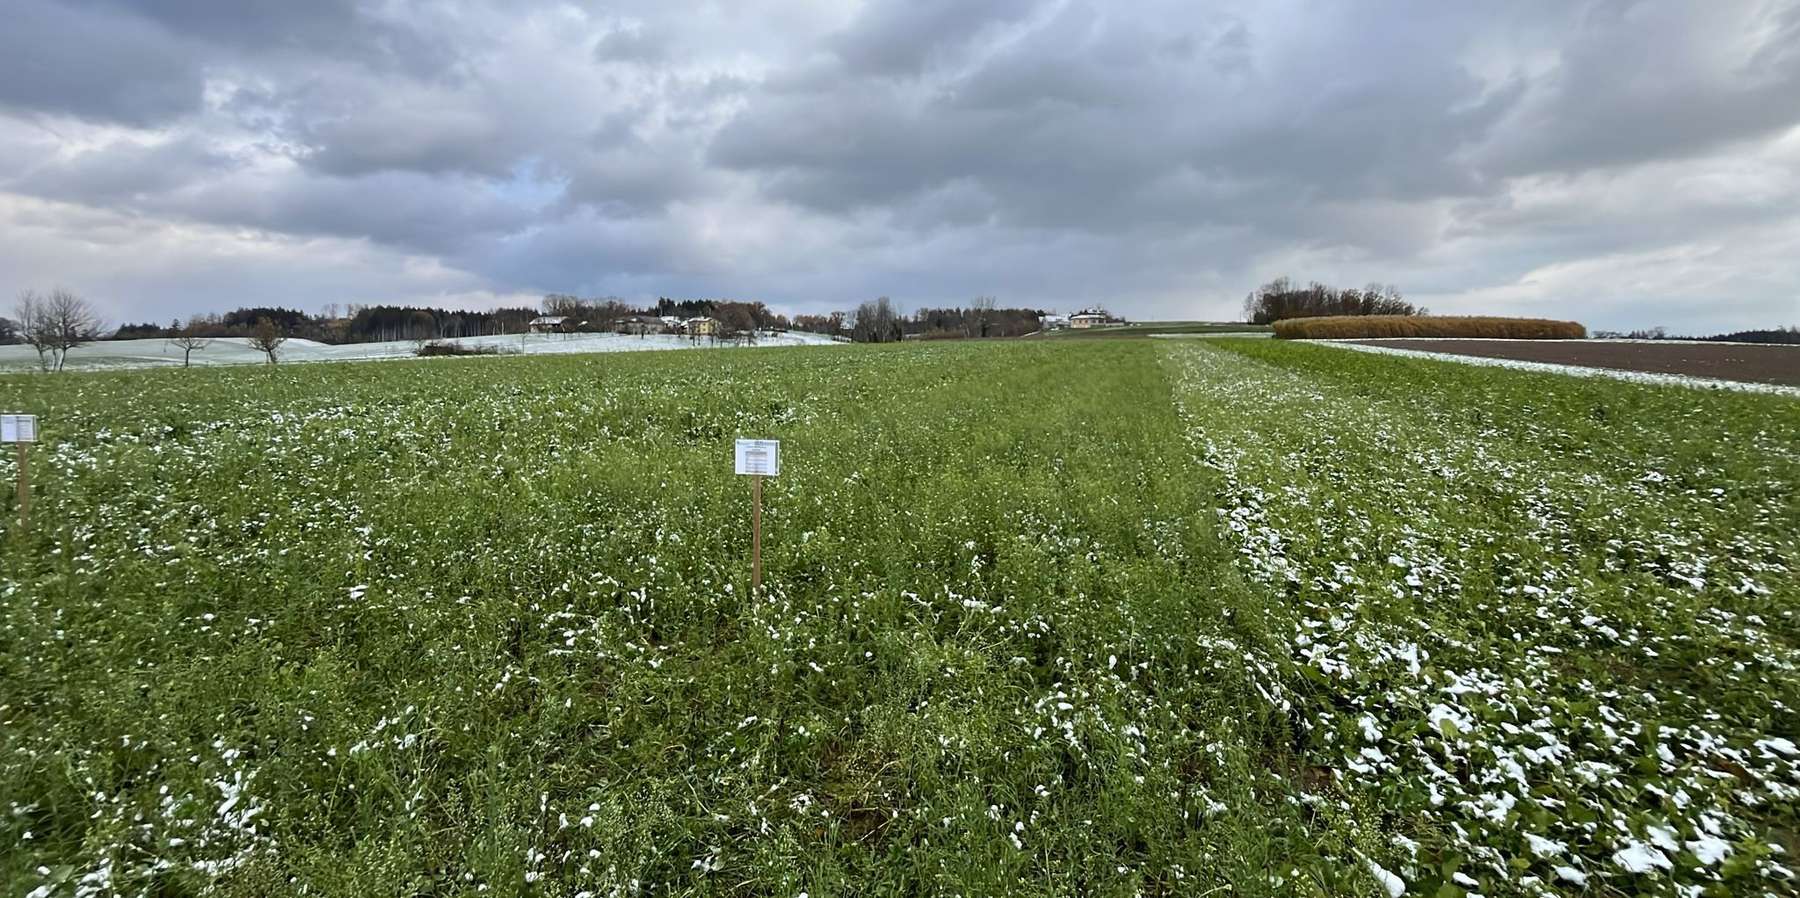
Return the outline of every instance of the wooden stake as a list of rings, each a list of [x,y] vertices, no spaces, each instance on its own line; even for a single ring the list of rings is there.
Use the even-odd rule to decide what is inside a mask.
[[[761,523],[762,513],[762,475],[754,475],[752,479],[753,487],[753,567],[752,594],[759,593],[762,576],[761,543],[762,527]]]
[[[17,495],[19,504],[20,526],[21,532],[28,530],[30,499],[30,485],[28,473],[28,444],[22,442],[16,444],[17,468]]]

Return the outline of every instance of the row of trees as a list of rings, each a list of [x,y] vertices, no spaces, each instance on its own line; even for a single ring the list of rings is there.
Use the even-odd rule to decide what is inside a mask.
[[[632,321],[655,317],[716,318],[724,335],[744,335],[766,330],[795,330],[846,337],[858,342],[890,342],[912,337],[936,338],[1021,336],[1038,330],[1041,311],[1024,308],[999,308],[994,297],[978,297],[967,307],[925,308],[907,316],[888,296],[866,301],[849,311],[798,315],[790,318],[771,311],[764,303],[723,300],[678,300],[660,297],[652,307],[638,307],[614,297],[587,299],[567,294],[551,294],[544,298],[544,313],[581,323],[573,329],[606,332],[628,330]]]
[[[1667,340],[1686,340],[1793,345],[1800,345],[1800,326],[1781,328],[1748,330],[1697,337],[1670,335],[1665,327],[1658,326],[1626,332],[1601,330],[1594,332],[1593,337],[1601,339]]]
[[[38,352],[41,369],[57,373],[64,369],[68,351],[101,340],[108,330],[104,321],[91,303],[66,288],[56,288],[45,293],[29,290],[21,291],[15,303],[12,319],[0,317],[0,344],[25,343]],[[277,350],[288,338],[286,332],[271,317],[263,316],[243,330],[252,347],[265,353],[270,364],[275,364]],[[183,351],[184,367],[190,365],[193,351],[203,350],[215,337],[205,329],[194,325],[184,326],[177,322],[161,335]],[[111,335],[116,338],[126,327]]]
[[[859,304],[850,311],[787,317],[774,312],[761,302],[659,298],[653,306],[636,306],[615,297],[589,299],[567,294],[546,295],[541,313],[570,319],[565,330],[644,333],[644,322],[667,317],[715,319],[719,336],[753,341],[757,332],[795,329],[877,344],[911,338],[975,338],[1020,336],[1038,330],[1043,311],[1024,308],[1000,308],[993,296],[978,297],[966,307],[923,308],[908,316],[886,296]],[[335,344],[410,340],[423,342],[461,337],[525,333],[540,311],[523,307],[465,311],[386,305],[349,305],[341,317],[334,303],[317,315],[284,307],[245,307],[223,313],[201,314],[162,325],[148,322],[124,324],[110,335],[117,339],[165,339],[183,351],[185,366],[214,340],[227,337],[243,338],[275,363],[277,349],[290,337]],[[61,370],[68,350],[100,338],[107,330],[89,302],[62,288],[43,295],[27,290],[18,301],[15,321],[0,317],[0,342],[26,342],[37,348],[46,370]]]
[[[927,339],[940,338],[978,338],[1023,336],[1039,330],[1044,312],[1036,309],[998,307],[994,297],[984,296],[975,299],[969,307],[923,308],[913,314],[908,325],[908,333],[915,333]]]
[[[178,319],[166,325],[139,323],[123,325],[114,336],[119,339],[173,338],[187,333],[210,337],[253,337],[260,323],[267,320],[283,335],[334,344],[412,340],[435,340],[462,337],[524,333],[539,311],[523,307],[504,308],[486,311],[468,311],[386,305],[350,305],[341,318],[335,305],[317,315],[282,307],[249,307],[218,314],[197,314],[184,322]]]
[[[250,327],[246,335],[250,347],[264,353],[268,364],[277,364],[277,350],[288,340],[288,336],[272,318],[263,317]],[[203,328],[191,325],[176,329],[166,337],[170,343],[183,351],[183,367],[190,367],[193,351],[204,350],[216,337],[208,335]]]
[[[1783,328],[1749,330],[1715,335],[1701,338],[1710,341],[1756,343],[1796,345],[1800,343],[1800,325]]]
[[[665,317],[710,317],[719,321],[722,335],[751,340],[758,330],[788,330],[790,322],[760,302],[659,299],[654,306],[634,306],[616,298],[588,299],[565,294],[546,295],[542,310],[520,307],[475,311],[383,305],[349,305],[341,318],[333,305],[317,316],[285,307],[250,307],[219,314],[203,314],[161,325],[150,323],[126,324],[113,335],[119,339],[169,339],[191,354],[190,344],[223,337],[244,337],[256,343],[269,328],[281,336],[309,339],[332,344],[405,341],[426,342],[468,337],[527,333],[533,319],[545,314],[570,319],[563,331],[607,333],[644,333],[643,321]]]
[[[892,342],[910,338],[937,339],[1007,337],[1022,336],[1039,330],[1044,311],[1025,308],[1001,308],[992,296],[976,297],[968,307],[923,308],[910,315],[903,314],[890,298],[884,296],[860,304],[851,312],[796,316],[792,325],[798,330],[847,336],[857,342]]]
[[[1395,286],[1373,284],[1361,290],[1332,288],[1314,281],[1302,288],[1286,277],[1280,277],[1252,291],[1246,298],[1243,309],[1244,320],[1257,325],[1293,318],[1345,315],[1425,315],[1429,311],[1406,302]]]

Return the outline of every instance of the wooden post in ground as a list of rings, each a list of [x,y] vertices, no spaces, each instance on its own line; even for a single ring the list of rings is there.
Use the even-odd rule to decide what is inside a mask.
[[[752,477],[753,507],[753,566],[752,595],[759,593],[762,576],[761,543],[762,527],[762,486],[763,476],[759,474]]]
[[[762,579],[761,538],[762,534],[762,482],[765,477],[778,476],[780,465],[779,441],[771,440],[737,439],[735,448],[736,474],[752,477],[752,595],[759,593]]]
[[[27,531],[29,526],[30,486],[28,471],[28,443],[20,442],[16,444],[17,470],[17,495],[19,506],[19,516],[21,533]]]

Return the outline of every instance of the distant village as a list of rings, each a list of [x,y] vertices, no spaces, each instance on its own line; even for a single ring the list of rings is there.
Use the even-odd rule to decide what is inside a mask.
[[[131,322],[104,336],[119,339],[248,336],[264,325],[283,336],[334,344],[437,340],[479,336],[614,333],[638,336],[675,335],[695,340],[755,342],[759,334],[802,331],[854,342],[1010,337],[1123,324],[1125,320],[1096,305],[1066,314],[1038,309],[1000,306],[990,298],[979,298],[967,306],[920,308],[906,314],[885,297],[862,303],[849,311],[788,316],[774,312],[761,302],[659,298],[653,305],[637,305],[615,298],[589,299],[566,294],[548,294],[539,308],[514,307],[477,311],[383,305],[327,305],[317,314],[281,307],[242,308],[220,314],[202,314],[164,324]]]
[[[614,332],[632,335],[671,334],[676,335],[713,337],[722,333],[719,319],[706,316],[684,318],[677,316],[631,316],[614,322]],[[588,322],[566,315],[541,315],[528,322],[528,332],[536,334],[567,333],[580,332]]]
[[[720,319],[708,316],[683,317],[675,315],[629,315],[609,322],[611,332],[640,336],[658,334],[701,337],[715,337],[729,334]],[[1037,331],[1076,330],[1123,324],[1126,320],[1112,315],[1102,308],[1086,308],[1068,315],[1045,312],[1037,312]],[[543,334],[580,332],[590,323],[570,315],[541,315],[530,320],[527,326],[530,333]],[[908,338],[923,338],[930,332],[922,330],[904,335]],[[835,333],[841,328],[830,327],[818,332]],[[845,337],[854,329],[852,325],[842,329]],[[791,323],[784,329],[809,330],[804,327],[795,327]]]

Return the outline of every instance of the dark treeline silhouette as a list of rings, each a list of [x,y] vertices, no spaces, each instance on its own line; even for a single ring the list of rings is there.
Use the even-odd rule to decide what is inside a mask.
[[[113,335],[115,339],[150,338],[172,338],[183,335],[253,337],[261,321],[268,320],[283,337],[308,339],[331,344],[441,339],[459,337],[525,333],[531,320],[541,313],[529,308],[504,308],[486,311],[468,311],[384,305],[350,305],[346,317],[329,313],[316,315],[280,307],[241,308],[221,314],[197,314],[184,323],[178,319],[166,325],[136,323],[123,325]]]
[[[923,308],[908,316],[887,296],[861,303],[852,312],[796,316],[793,329],[848,337],[856,342],[892,342],[908,339],[937,339],[1023,336],[1039,330],[1043,311],[1024,308],[999,308],[992,297],[979,297],[966,307]]]
[[[918,310],[907,321],[906,330],[909,335],[916,334],[926,339],[948,338],[1017,337],[1036,332],[1040,327],[1041,311],[1019,308],[990,308],[927,308]]]
[[[794,316],[792,320],[792,330],[831,335],[845,335],[848,330],[848,318],[845,312],[832,312],[828,314],[803,314]]]
[[[177,321],[167,326],[148,322],[123,324],[111,335],[111,339],[125,339],[158,338],[166,337],[172,329],[179,329],[181,323]]]
[[[905,333],[903,316],[887,296],[860,304],[849,317],[850,336],[855,342],[876,343],[896,342],[904,339]]]
[[[1426,315],[1428,311],[1405,302],[1396,288],[1390,285],[1371,285],[1361,290],[1332,288],[1314,281],[1301,288],[1284,276],[1261,286],[1245,299],[1243,313],[1246,321],[1256,324],[1266,324],[1293,318],[1354,315]]]
[[[1594,337],[1601,339],[1665,340],[1682,340],[1771,344],[1800,345],[1800,325],[1785,328],[1755,329],[1698,337],[1670,335],[1665,327],[1655,327],[1624,332],[1614,331],[1596,331]]]
[[[525,333],[532,318],[539,316],[535,310],[519,307],[477,312],[391,306],[356,307],[343,326],[341,336],[326,342],[385,342],[397,340],[421,340]]]
[[[252,332],[264,320],[271,322],[278,331],[289,336],[305,336],[310,339],[304,332],[323,323],[321,319],[299,310],[282,307],[247,307],[224,313],[220,318],[217,326],[227,332]]]
[[[1716,335],[1704,338],[1709,341],[1755,343],[1778,344],[1800,344],[1800,325],[1791,327],[1759,330],[1748,330]]]

